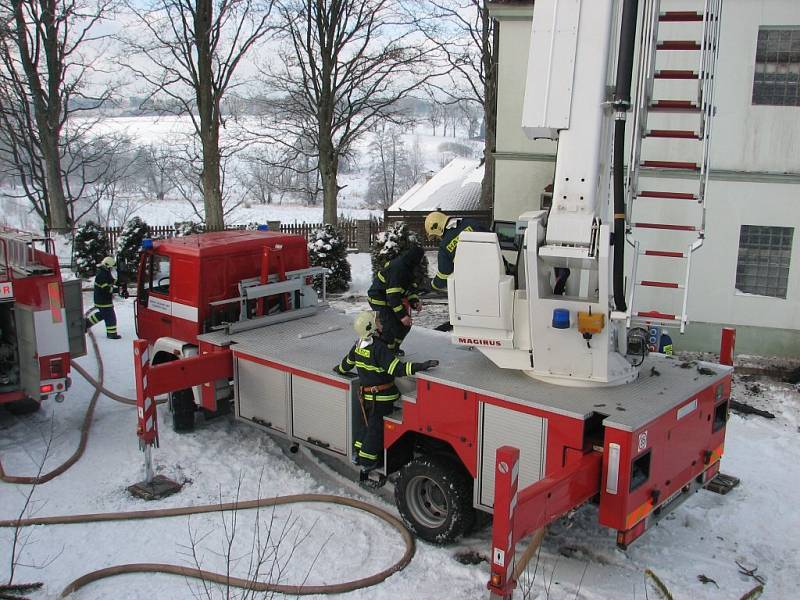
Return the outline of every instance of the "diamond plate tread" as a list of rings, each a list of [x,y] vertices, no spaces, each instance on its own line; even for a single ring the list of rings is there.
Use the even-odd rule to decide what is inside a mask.
[[[520,372],[498,367],[477,350],[451,345],[449,333],[414,327],[403,345],[406,354],[403,360],[417,362],[432,359],[440,360],[440,365],[434,370],[418,374],[417,378],[453,386],[496,398],[583,420],[593,413],[606,413],[605,426],[628,431],[635,431],[671,410],[680,406],[699,392],[724,378],[733,368],[706,362],[685,363],[676,358],[653,354],[646,359],[635,382],[619,386],[582,388],[562,386],[540,382]],[[330,370],[338,364],[356,340],[356,335],[352,329],[352,317],[330,308],[312,316],[231,335],[217,332],[200,336],[201,340],[217,345],[233,345],[235,351],[332,378],[338,377]]]

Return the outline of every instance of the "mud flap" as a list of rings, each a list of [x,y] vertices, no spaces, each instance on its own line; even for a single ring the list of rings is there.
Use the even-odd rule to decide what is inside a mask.
[[[85,335],[84,315],[82,297],[81,284],[81,280],[71,280],[63,282],[64,298],[64,303],[68,330],[67,331],[70,357],[75,358],[86,355],[87,349]]]

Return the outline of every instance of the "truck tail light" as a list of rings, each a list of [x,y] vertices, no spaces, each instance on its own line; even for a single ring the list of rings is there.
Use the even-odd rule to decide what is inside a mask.
[[[45,384],[40,386],[40,392],[43,393],[49,393],[53,391],[54,387],[52,384]]]
[[[50,363],[50,378],[59,378],[63,377],[63,367],[64,363],[62,358],[58,358],[56,359],[51,359],[49,365]]]

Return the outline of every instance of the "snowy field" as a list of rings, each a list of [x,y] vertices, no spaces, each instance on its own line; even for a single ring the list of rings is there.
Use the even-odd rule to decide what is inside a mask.
[[[226,213],[225,222],[230,225],[253,223],[265,223],[270,220],[279,220],[284,223],[322,223],[321,195],[318,205],[308,206],[290,194],[272,204],[259,204],[244,189],[247,183],[236,178],[246,170],[244,162],[248,153],[256,152],[257,139],[253,139],[251,146],[232,157],[231,172],[226,178]],[[101,200],[99,207],[89,211],[85,218],[113,226],[122,225],[125,220],[137,215],[153,226],[170,226],[179,221],[200,221],[190,203],[179,198],[177,190],[170,191],[164,200],[155,200],[154,194],[143,188],[118,194],[111,209],[107,200]],[[176,153],[194,137],[191,121],[186,117],[122,117],[101,119],[91,129],[96,135],[113,134],[130,137],[134,145],[141,147],[153,145],[167,152],[174,147]],[[368,190],[369,171],[374,157],[369,148],[371,136],[367,135],[353,148],[354,163],[350,171],[340,174],[338,182],[341,187],[338,199],[339,214],[349,218],[365,218],[382,215],[382,210],[369,207]],[[430,135],[430,130],[421,126],[401,136],[407,152],[417,149],[424,173],[434,173],[453,157],[452,153],[441,149],[443,143],[456,143],[470,149],[474,158],[480,158],[483,143],[459,138]],[[22,189],[0,188],[0,201],[3,207],[0,224],[30,231],[40,231],[42,224],[25,199],[18,197]],[[242,123],[230,122],[222,132],[223,141],[242,137]],[[198,197],[194,202],[202,204]]]
[[[616,550],[614,532],[598,527],[596,507],[586,506],[551,526],[538,557],[531,562],[530,583],[517,591],[514,598],[587,600],[660,598],[654,588],[645,585],[644,569],[655,571],[677,600],[736,600],[757,584],[752,578],[738,573],[737,561],[766,578],[764,599],[798,598],[800,512],[795,505],[800,489],[800,429],[800,393],[791,385],[735,376],[734,397],[777,413],[775,420],[731,414],[722,471],[740,477],[743,483],[725,497],[702,490],[625,551]],[[324,467],[307,470],[292,459],[274,439],[227,416],[200,424],[194,433],[179,435],[172,432],[165,406],[160,409],[161,446],[153,452],[157,471],[185,484],[181,493],[153,504],[131,498],[124,488],[142,478],[143,456],[137,446],[135,410],[101,396],[84,458],[63,475],[35,488],[27,516],[61,515],[215,503],[234,500],[239,485],[239,500],[302,493],[333,493],[366,500],[396,515],[393,505]],[[163,562],[192,567],[191,535],[204,569],[225,570],[223,516],[214,515],[91,525],[36,526],[23,531],[28,536],[15,581],[44,581],[44,589],[29,595],[33,599],[56,598],[65,585],[85,572],[122,563]],[[335,506],[302,504],[260,511],[259,520],[272,524],[273,535],[286,530],[280,553],[282,583],[328,584],[368,576],[387,567],[401,556],[404,547],[396,532],[367,514]],[[378,586],[335,597],[372,600],[455,599],[486,598],[487,563],[461,564],[458,555],[488,556],[491,530],[488,526],[454,546],[442,548],[419,542],[410,565]],[[44,470],[62,462],[77,446],[83,414],[91,395],[91,387],[74,371],[74,385],[61,405],[48,400],[38,414],[16,418],[0,407],[0,454],[6,474],[36,475],[52,426],[53,435]],[[127,575],[95,583],[72,595],[82,599],[190,599],[208,596],[192,582],[170,575]],[[135,396],[132,372],[133,300],[117,302],[122,341],[99,338],[107,388],[124,396]],[[233,574],[245,577],[255,511],[240,513],[234,548]],[[0,484],[0,519],[18,518],[30,486]],[[354,256],[355,296],[334,303],[351,313],[362,308],[367,255]],[[0,529],[0,583],[8,578],[12,529]],[[79,361],[91,372],[97,372],[92,352]],[[446,320],[445,311],[438,305],[429,321]],[[214,588],[210,598],[226,597],[221,589]],[[700,583],[701,574],[717,583]]]

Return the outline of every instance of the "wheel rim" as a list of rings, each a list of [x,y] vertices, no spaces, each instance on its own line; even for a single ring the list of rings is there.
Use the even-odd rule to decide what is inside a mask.
[[[426,476],[419,475],[412,478],[407,487],[407,496],[406,501],[412,516],[415,520],[426,528],[435,529],[442,526],[446,522],[449,511],[449,504],[447,496],[437,482]]]

